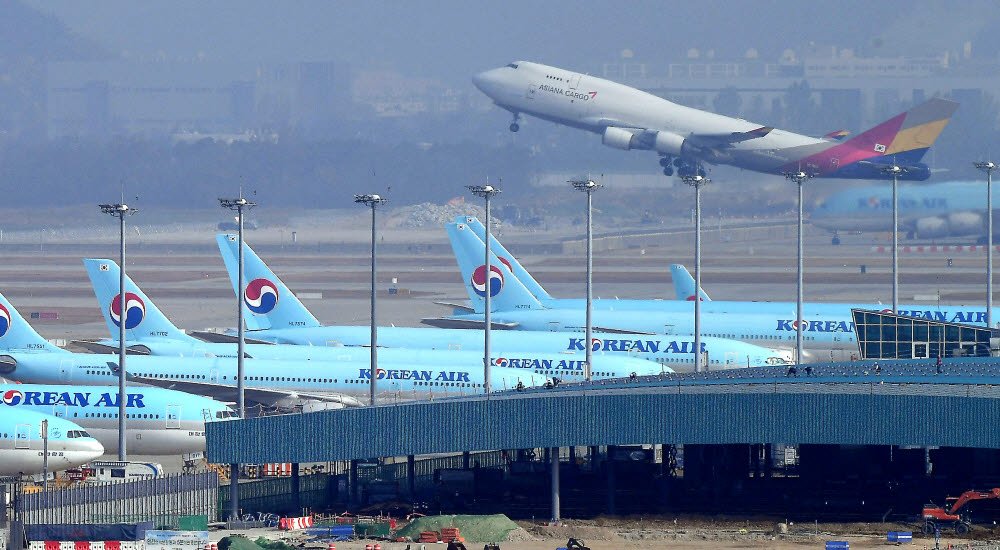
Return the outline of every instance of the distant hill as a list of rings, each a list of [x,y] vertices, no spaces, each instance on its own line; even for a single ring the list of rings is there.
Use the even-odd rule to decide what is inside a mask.
[[[29,7],[17,0],[2,0],[0,4],[0,58],[7,62],[42,60],[47,61],[89,60],[104,57],[108,54],[95,42],[77,36],[55,16],[45,14]]]

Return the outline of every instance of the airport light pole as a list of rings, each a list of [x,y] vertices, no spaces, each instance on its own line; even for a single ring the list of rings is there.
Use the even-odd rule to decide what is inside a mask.
[[[370,370],[370,403],[373,407],[376,403],[377,375],[377,333],[376,308],[376,207],[388,201],[377,194],[355,194],[355,202],[369,206],[372,212],[371,223],[371,303]]]
[[[993,268],[993,231],[992,186],[992,171],[997,168],[996,164],[990,161],[985,162],[977,162],[973,165],[978,169],[985,172],[987,176],[987,203],[986,207],[987,215],[987,252],[986,323],[989,328],[993,328],[992,320],[993,282],[992,270]]]
[[[491,351],[490,346],[491,324],[491,298],[493,291],[491,265],[491,255],[490,244],[491,238],[490,206],[492,197],[500,193],[500,189],[488,184],[481,186],[476,185],[467,187],[473,194],[485,199],[485,274],[484,337],[484,394],[489,394],[491,390]]]
[[[906,169],[893,163],[880,169],[883,173],[892,177],[892,219],[893,223],[892,234],[892,310],[894,314],[898,314],[899,309],[898,296],[898,213],[898,179],[905,171]]]
[[[586,287],[586,321],[585,338],[586,362],[584,376],[586,381],[592,381],[592,358],[593,354],[592,345],[592,273],[593,269],[592,254],[593,225],[592,220],[592,193],[601,188],[601,185],[588,178],[587,180],[573,180],[569,182],[575,189],[586,193],[587,197],[587,264]]]
[[[40,435],[43,442],[43,492],[47,492],[48,478],[48,425],[49,423],[47,419],[42,419],[40,427]]]
[[[119,303],[119,373],[118,419],[119,441],[118,459],[123,462],[127,460],[126,445],[126,407],[127,403],[126,380],[126,326],[128,315],[128,302],[126,297],[125,274],[126,268],[125,259],[126,255],[125,222],[125,216],[134,214],[139,211],[122,203],[116,204],[100,204],[99,207],[102,212],[119,218],[120,226],[120,264],[119,293],[118,297]]]
[[[220,206],[237,212],[238,230],[238,272],[239,290],[237,294],[237,325],[238,339],[237,362],[237,407],[239,418],[245,418],[245,393],[244,382],[245,334],[243,309],[245,297],[244,258],[244,211],[257,205],[242,197],[242,192],[239,197],[234,199],[224,198],[219,198]],[[239,520],[239,488],[238,484],[240,476],[239,463],[230,464],[230,480],[231,520],[235,521]]]
[[[701,336],[701,256],[700,249],[701,233],[701,205],[700,200],[701,188],[711,182],[709,178],[699,175],[682,176],[682,181],[695,189],[695,282],[694,319],[694,334],[695,372],[702,372]]]
[[[796,329],[796,363],[801,363],[803,352],[803,241],[803,182],[813,176],[800,170],[794,173],[788,172],[784,174],[786,178],[796,184],[798,189],[798,202],[797,267],[797,306]]]

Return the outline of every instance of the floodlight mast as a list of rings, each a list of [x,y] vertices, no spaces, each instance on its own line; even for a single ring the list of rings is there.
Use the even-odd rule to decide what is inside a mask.
[[[491,299],[493,292],[491,264],[491,235],[490,206],[492,197],[501,193],[500,189],[488,184],[486,185],[475,185],[466,187],[474,194],[485,199],[485,274],[484,337],[484,394],[488,395],[491,391],[491,351],[490,346],[491,324]]]
[[[892,218],[893,222],[892,235],[892,308],[894,314],[898,314],[899,310],[898,295],[899,279],[898,281],[898,214],[899,210],[898,199],[898,178],[907,171],[906,168],[895,164],[891,164],[881,168],[882,173],[892,177]]]
[[[237,212],[238,228],[238,273],[239,289],[237,295],[237,323],[238,339],[237,362],[237,406],[239,418],[245,418],[245,379],[244,370],[245,348],[244,306],[245,298],[244,255],[244,211],[253,208],[256,204],[242,197],[242,192],[240,197],[234,199],[224,198],[218,198],[220,206]],[[234,521],[239,519],[239,500],[238,481],[240,476],[239,463],[230,464],[231,470],[230,481],[231,517]]]
[[[799,170],[798,172],[786,172],[783,176],[797,185],[798,197],[797,204],[798,208],[797,237],[797,298],[796,337],[796,364],[801,363],[803,355],[803,261],[803,182],[814,175]]]
[[[694,303],[694,334],[695,372],[702,372],[701,331],[701,255],[700,251],[701,233],[701,209],[700,200],[701,188],[711,182],[709,178],[699,175],[682,176],[682,181],[695,189],[695,285],[696,289]]]
[[[372,215],[371,220],[371,308],[370,323],[371,328],[370,343],[370,405],[374,406],[376,402],[377,378],[377,332],[376,309],[376,207],[389,201],[377,194],[354,194],[355,203],[363,204],[370,207]]]
[[[126,270],[125,257],[126,252],[125,229],[125,216],[135,214],[138,210],[130,207],[123,203],[98,205],[102,212],[119,218],[120,226],[120,251],[119,260],[120,264],[119,293],[118,297],[119,303],[119,373],[118,419],[119,441],[118,459],[123,462],[127,460],[126,443],[126,409],[127,401],[126,378],[126,324],[128,316],[128,302],[126,297],[125,274]]]
[[[992,320],[993,286],[993,219],[992,196],[992,171],[996,169],[997,165],[989,160],[985,162],[977,162],[973,165],[978,169],[985,172],[987,176],[987,201],[986,205],[987,219],[987,252],[986,323],[989,328],[994,328]]]
[[[592,358],[593,354],[592,345],[592,274],[593,270],[592,253],[593,230],[592,215],[592,193],[604,186],[589,179],[583,180],[573,180],[569,182],[574,188],[587,194],[587,258],[586,291],[586,321],[585,338],[586,362],[584,374],[585,380],[592,381]]]

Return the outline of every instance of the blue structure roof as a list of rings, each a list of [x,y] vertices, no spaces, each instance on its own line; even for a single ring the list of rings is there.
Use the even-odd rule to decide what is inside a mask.
[[[1000,448],[1000,433],[991,426],[1000,413],[1000,362],[990,358],[945,359],[939,375],[934,360],[835,363],[796,368],[794,375],[786,367],[727,370],[696,374],[677,374],[559,385],[555,388],[495,393],[487,397],[455,398],[211,423],[207,426],[208,460],[214,463],[310,462],[467,451],[567,446],[657,443],[718,444],[780,443],[937,446]]]

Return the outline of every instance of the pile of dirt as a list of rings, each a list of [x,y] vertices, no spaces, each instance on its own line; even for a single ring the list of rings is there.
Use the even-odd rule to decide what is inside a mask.
[[[519,530],[518,526],[506,516],[501,514],[483,516],[475,515],[457,515],[427,516],[416,519],[402,529],[397,532],[397,536],[417,540],[422,531],[439,531],[443,528],[452,527],[458,527],[462,536],[467,542],[507,542],[509,533]]]
[[[399,208],[390,212],[387,223],[388,227],[416,228],[425,227],[441,227],[448,223],[453,222],[457,216],[474,216],[481,220],[485,219],[485,210],[483,206],[472,204],[452,204],[438,205],[430,203],[423,203]]]

